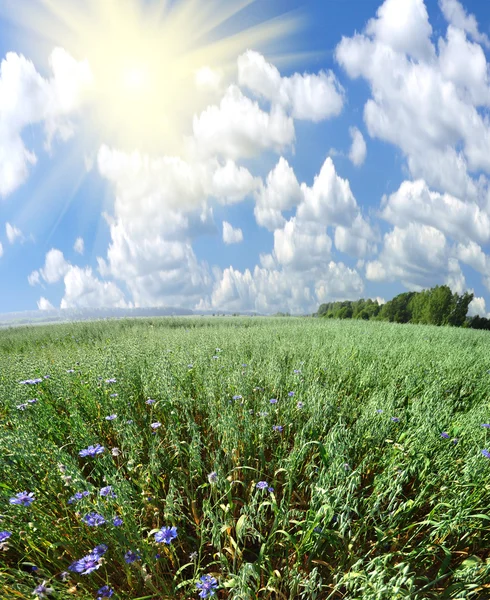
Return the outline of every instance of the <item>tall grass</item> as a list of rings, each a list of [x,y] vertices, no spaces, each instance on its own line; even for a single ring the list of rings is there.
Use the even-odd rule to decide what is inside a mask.
[[[114,598],[142,599],[198,598],[200,577],[215,577],[216,599],[363,599],[490,598],[490,461],[481,451],[490,448],[490,393],[490,339],[486,332],[392,324],[305,319],[213,318],[171,318],[87,323],[2,331],[0,337],[0,531],[11,532],[0,553],[0,598],[27,599],[49,587],[49,598],[96,598],[99,588],[114,590]],[[90,574],[83,575],[68,568],[102,543],[109,547]],[[164,527],[177,527],[177,538],[158,544],[154,535]],[[29,507],[11,504],[9,499],[26,490],[36,497]],[[94,457],[79,457],[81,450],[98,443],[106,449]],[[107,522],[90,527],[83,518],[95,511]],[[99,494],[108,485],[116,496]],[[82,491],[90,493],[78,500],[69,500]],[[43,381],[33,384],[18,382],[38,378]],[[137,560],[125,561],[128,550]]]

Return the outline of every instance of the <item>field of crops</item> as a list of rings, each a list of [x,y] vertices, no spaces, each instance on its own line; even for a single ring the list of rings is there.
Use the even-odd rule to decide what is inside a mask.
[[[0,598],[5,599],[51,598],[178,599],[358,599],[490,598],[490,334],[482,331],[370,322],[283,318],[206,318],[195,317],[70,324],[0,331]]]

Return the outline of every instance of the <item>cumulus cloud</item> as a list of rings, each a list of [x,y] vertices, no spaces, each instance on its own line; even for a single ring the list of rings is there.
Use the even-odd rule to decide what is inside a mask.
[[[468,316],[474,316],[479,315],[477,316],[488,318],[490,317],[490,313],[487,313],[486,308],[486,303],[484,297],[474,297],[472,301],[468,307]]]
[[[204,66],[197,71],[195,75],[195,83],[197,88],[208,91],[219,91],[221,87],[223,79],[223,74],[222,70],[218,69],[214,69],[208,66]]]
[[[111,307],[124,308],[129,306],[125,300],[123,292],[112,282],[102,281],[94,276],[91,269],[87,267],[83,269],[76,266],[71,266],[64,277],[65,292],[60,305],[61,308],[80,308]]]
[[[366,157],[367,151],[366,143],[362,134],[357,127],[351,127],[349,131],[352,141],[351,147],[349,153],[349,158],[355,166],[361,166],[364,162]]]
[[[464,30],[449,26],[446,38],[440,38],[437,49],[431,42],[431,26],[422,0],[385,0],[376,17],[368,23],[363,33],[343,38],[336,49],[336,59],[351,78],[365,78],[371,87],[371,96],[364,106],[364,120],[370,136],[389,142],[399,147],[406,156],[409,170],[414,177],[425,179],[428,184],[462,199],[476,199],[481,187],[468,173],[482,170],[490,173],[490,125],[478,107],[489,103],[488,68],[482,49],[467,39]]]
[[[41,310],[54,310],[54,306],[47,299],[41,296],[37,303],[38,309]]]
[[[212,176],[211,188],[208,190],[210,194],[218,198],[219,201],[224,204],[231,204],[239,202],[254,191],[260,186],[261,182],[260,178],[253,176],[244,166],[238,166],[231,160],[227,160],[225,164],[216,168]]]
[[[65,259],[63,254],[60,250],[52,248],[46,255],[44,267],[40,269],[40,274],[46,283],[52,284],[57,282],[64,277],[70,267],[69,263]]]
[[[254,157],[266,150],[280,152],[284,149],[291,146],[295,138],[295,133],[293,121],[280,106],[273,106],[270,112],[263,111],[257,103],[246,97],[236,85],[230,85],[219,105],[211,105],[199,115],[193,118],[193,137],[194,149],[198,155],[207,156],[220,156],[233,159]]]
[[[23,235],[21,231],[21,230],[7,222],[6,225],[6,232],[7,238],[10,244],[14,244],[17,239],[23,239]]]
[[[19,187],[28,177],[29,167],[36,164],[37,158],[33,151],[27,150],[21,135],[24,128],[29,124],[44,123],[46,135],[46,145],[49,149],[53,139],[58,136],[63,140],[68,139],[73,132],[73,125],[70,120],[70,115],[82,105],[83,94],[91,85],[91,74],[87,62],[77,62],[61,48],[55,48],[49,59],[53,76],[45,80],[36,70],[32,62],[24,57],[13,52],[9,52],[0,64],[0,196],[7,196]]]
[[[4,256],[3,255],[3,246],[1,242],[0,243],[0,257]]]
[[[39,284],[40,282],[40,274],[38,270],[35,270],[29,274],[28,277],[28,281],[29,285],[33,286]]]
[[[255,94],[270,101],[272,105],[280,106],[291,114],[295,119],[308,120],[316,122],[338,115],[342,110],[344,99],[344,90],[331,70],[327,72],[322,71],[318,74],[296,73],[289,77],[282,77],[275,66],[267,62],[263,56],[255,51],[249,50],[238,58],[238,76],[239,84],[248,88]]]
[[[76,253],[83,255],[84,251],[84,242],[83,238],[79,237],[75,240],[74,247],[73,247]]]
[[[223,240],[225,244],[232,244],[239,243],[243,241],[243,234],[241,228],[235,228],[229,223],[223,220]]]
[[[459,1],[460,0],[439,0],[440,7],[447,21],[455,27],[466,32],[476,41],[483,44],[488,48],[490,47],[490,41],[487,35],[480,33],[477,21],[473,14],[468,14],[465,9]]]

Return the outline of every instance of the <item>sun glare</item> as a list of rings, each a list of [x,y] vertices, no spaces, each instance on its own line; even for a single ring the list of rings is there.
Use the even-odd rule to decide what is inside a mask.
[[[255,2],[251,0],[25,0],[11,5],[8,16],[24,29],[30,29],[34,34],[33,39],[43,38],[44,48],[60,46],[78,60],[87,60],[93,75],[93,87],[87,91],[88,122],[100,141],[127,150],[137,149],[149,152],[175,152],[180,148],[184,135],[189,134],[193,115],[209,103],[209,96],[196,88],[196,74],[203,68],[217,69],[229,80],[235,71],[237,56],[248,48],[260,49],[266,48],[271,52],[282,53],[285,36],[298,26],[298,17],[283,15],[248,27],[242,25],[252,21],[243,17]]]

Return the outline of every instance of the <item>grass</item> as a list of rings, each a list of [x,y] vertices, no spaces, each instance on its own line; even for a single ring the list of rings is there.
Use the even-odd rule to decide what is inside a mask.
[[[481,451],[490,448],[490,430],[481,426],[490,422],[490,339],[486,332],[424,326],[308,319],[209,318],[173,318],[86,323],[0,331],[0,530],[11,532],[0,553],[0,598],[28,599],[43,581],[53,599],[93,599],[105,584],[115,591],[113,597],[135,600],[198,598],[200,578],[206,575],[216,578],[216,599],[369,599],[490,598],[490,461]],[[67,569],[101,543],[109,548],[87,576]],[[177,527],[177,537],[168,544],[155,542],[155,534],[163,527]],[[11,504],[8,500],[24,490],[36,496],[30,507]],[[99,442],[106,450],[95,457],[79,457],[79,451]],[[82,519],[92,511],[104,516],[105,524],[89,527]],[[130,550],[140,557],[130,564],[123,557]],[[70,498],[83,490],[90,494],[70,503]],[[99,495],[107,485],[117,497]],[[19,384],[22,380],[42,378],[38,384]]]

